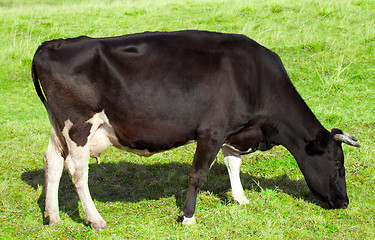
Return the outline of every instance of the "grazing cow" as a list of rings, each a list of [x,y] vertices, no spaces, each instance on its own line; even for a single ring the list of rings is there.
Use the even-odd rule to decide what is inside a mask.
[[[59,221],[58,198],[58,186],[64,165],[71,175],[86,214],[86,220],[96,230],[104,229],[106,223],[95,207],[88,188],[88,161],[90,153],[97,158],[109,144],[146,156],[183,145],[191,141],[197,141],[197,146],[191,169],[188,193],[182,209],[184,217],[182,224],[189,225],[195,223],[194,215],[198,190],[204,181],[219,150],[223,150],[225,163],[228,169],[234,200],[241,204],[249,202],[244,194],[239,175],[242,155],[258,150],[265,151],[276,145],[283,145],[293,154],[311,190],[333,208],[346,208],[349,202],[346,190],[344,159],[341,143],[359,146],[354,137],[336,128],[329,132],[322,126],[294,88],[278,55],[243,35],[225,34],[200,31],[182,31],[167,33],[162,32],[137,34],[106,38],[79,37],[71,39],[60,39],[44,42],[38,49],[33,59],[32,74],[36,91],[48,112],[52,126],[50,141],[44,158],[46,198],[45,216],[49,218],[50,226]]]

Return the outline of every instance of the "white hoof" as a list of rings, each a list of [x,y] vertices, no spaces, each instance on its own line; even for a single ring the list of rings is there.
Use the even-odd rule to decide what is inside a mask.
[[[60,218],[58,217],[53,218],[49,217],[49,226],[53,226],[57,224],[60,220]]]
[[[88,226],[89,225],[95,230],[99,232],[100,231],[104,229],[105,229],[106,225],[106,223],[102,218],[100,219],[99,220],[94,222],[95,221],[90,221],[86,219],[85,218],[85,222]]]
[[[190,218],[188,218],[184,216],[184,218],[182,222],[183,227],[184,226],[187,226],[188,227],[196,224],[196,220],[194,215]]]
[[[60,220],[59,214],[51,214],[47,212],[45,214],[46,218],[50,219],[49,220],[49,226],[53,226],[57,224]]]

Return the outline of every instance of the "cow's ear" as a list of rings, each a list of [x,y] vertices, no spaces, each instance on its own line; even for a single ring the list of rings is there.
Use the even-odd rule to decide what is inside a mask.
[[[326,148],[329,143],[330,137],[331,139],[330,132],[324,129],[325,130],[320,130],[316,133],[314,143],[315,149],[321,152],[323,152]]]

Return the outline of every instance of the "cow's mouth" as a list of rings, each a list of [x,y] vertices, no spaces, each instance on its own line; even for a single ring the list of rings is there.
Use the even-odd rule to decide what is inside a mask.
[[[348,207],[349,201],[347,200],[339,200],[333,201],[332,199],[328,199],[326,202],[328,205],[330,209],[340,209],[338,208],[346,209]]]

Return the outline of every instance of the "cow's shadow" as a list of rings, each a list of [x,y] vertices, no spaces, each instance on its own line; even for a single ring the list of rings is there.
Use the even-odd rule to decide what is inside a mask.
[[[146,199],[157,199],[174,196],[178,207],[182,206],[188,187],[188,178],[191,165],[184,163],[175,163],[144,165],[124,161],[116,163],[89,164],[89,188],[93,199],[104,202],[114,202],[118,201],[137,202]],[[244,188],[257,191],[261,191],[265,189],[269,189],[281,191],[290,195],[296,198],[300,198],[320,206],[326,208],[325,204],[314,196],[309,190],[304,180],[291,180],[287,175],[283,175],[272,178],[257,177],[242,173],[241,178]],[[83,221],[79,214],[78,207],[79,200],[74,186],[68,173],[64,170],[60,183],[59,194],[59,204],[60,210],[66,212],[74,221],[79,222]],[[207,179],[201,190],[211,192],[220,198],[224,203],[228,203],[228,196],[227,192],[230,191],[230,183],[228,174],[225,165],[220,163],[216,163],[211,170]],[[45,224],[47,223],[47,219],[43,215],[45,208],[44,175],[44,169],[24,172],[21,177],[27,184],[36,189],[41,186],[43,190],[38,200],[38,204],[40,208]]]

